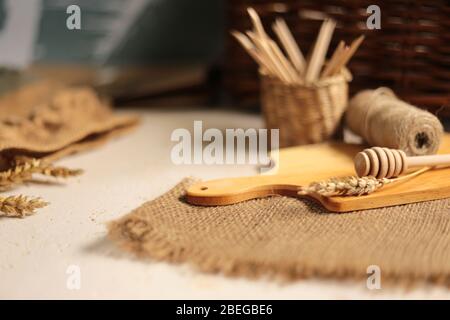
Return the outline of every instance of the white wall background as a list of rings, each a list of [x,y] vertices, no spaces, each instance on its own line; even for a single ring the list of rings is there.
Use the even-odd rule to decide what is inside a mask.
[[[33,52],[34,44],[37,33],[41,10],[41,0],[8,0],[4,3],[8,14],[3,28],[0,32],[0,65],[11,67],[22,68],[28,65],[31,61],[33,57]]]

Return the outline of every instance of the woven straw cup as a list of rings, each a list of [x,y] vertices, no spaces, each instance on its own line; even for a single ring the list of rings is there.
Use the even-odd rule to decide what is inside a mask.
[[[260,73],[261,87],[261,102],[267,129],[279,129],[279,143],[280,147],[318,143],[326,140],[332,137],[340,126],[341,119],[348,103],[348,84],[352,79],[350,72],[345,69],[339,74],[307,85],[293,84],[286,84],[277,78],[271,77]]]

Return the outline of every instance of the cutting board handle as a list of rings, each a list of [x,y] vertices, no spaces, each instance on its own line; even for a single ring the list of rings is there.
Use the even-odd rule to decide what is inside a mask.
[[[286,180],[276,176],[252,176],[250,177],[244,177],[212,180],[196,183],[189,187],[186,194],[186,200],[191,204],[208,206],[215,205],[228,205],[247,200],[275,195],[296,196],[299,188],[298,184],[292,183]]]

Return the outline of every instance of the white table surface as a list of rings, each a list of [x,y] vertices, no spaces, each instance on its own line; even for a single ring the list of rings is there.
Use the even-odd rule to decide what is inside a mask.
[[[127,213],[144,202],[153,199],[168,190],[184,177],[193,176],[205,179],[231,176],[256,174],[256,169],[250,166],[176,166],[170,162],[170,151],[174,143],[170,141],[170,135],[174,128],[193,128],[193,120],[204,120],[204,127],[227,128],[246,127],[260,127],[262,122],[259,116],[232,111],[199,109],[187,111],[165,108],[134,111],[142,115],[142,124],[132,133],[114,140],[95,150],[66,158],[58,163],[71,167],[85,169],[84,174],[61,185],[30,185],[21,187],[9,193],[43,197],[52,204],[33,215],[24,219],[0,218],[0,298],[47,298],[70,299],[90,298],[108,299],[112,298],[161,299],[296,299],[315,298],[324,299],[433,298],[450,298],[450,290],[440,287],[429,286],[406,290],[398,288],[384,288],[377,290],[367,290],[365,281],[347,282],[313,279],[281,284],[267,279],[259,280],[238,279],[200,273],[190,266],[138,260],[120,251],[106,239],[106,223]],[[79,290],[68,290],[66,283],[69,276],[66,272],[70,265],[80,266],[81,286]]]

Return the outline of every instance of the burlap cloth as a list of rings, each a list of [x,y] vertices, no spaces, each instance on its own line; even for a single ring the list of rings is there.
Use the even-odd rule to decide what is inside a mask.
[[[119,220],[109,223],[109,235],[124,248],[141,256],[175,263],[188,262],[207,272],[221,272],[227,275],[257,277],[265,275],[291,279],[310,277],[354,278],[367,279],[367,268],[371,265],[380,266],[383,283],[392,281],[411,284],[421,280],[450,285],[450,200],[442,200],[342,214],[329,213],[318,205],[307,200],[284,197],[273,197],[249,201],[229,206],[205,207],[190,205],[183,200],[184,191],[193,181],[187,178],[170,191],[155,200],[147,202]]]
[[[6,170],[10,162],[10,158],[19,155],[45,159],[52,161],[68,154],[91,148],[103,142],[109,138],[133,127],[137,122],[137,117],[131,116],[114,114],[109,105],[104,101],[91,89],[83,87],[70,88],[47,81],[41,81],[27,85],[0,98],[0,170]]]

